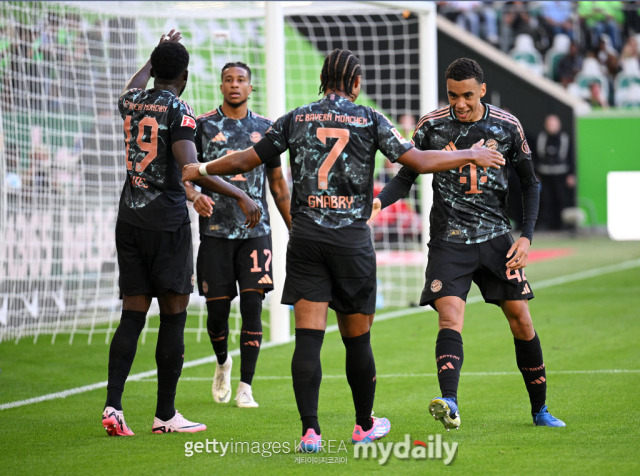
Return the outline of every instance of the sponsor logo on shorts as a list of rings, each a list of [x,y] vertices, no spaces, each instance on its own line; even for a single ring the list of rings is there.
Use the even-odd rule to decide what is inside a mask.
[[[202,284],[203,292],[206,293],[207,293],[209,288],[208,287],[208,283],[205,281],[203,281]]]
[[[442,287],[442,283],[441,281],[436,279],[431,282],[430,288],[431,292],[437,293],[437,292],[441,291]]]
[[[195,283],[195,276],[196,275],[192,274],[191,279],[191,285],[193,286]]]

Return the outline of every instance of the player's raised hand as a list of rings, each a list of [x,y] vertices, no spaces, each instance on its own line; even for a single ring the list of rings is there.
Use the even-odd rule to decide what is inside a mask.
[[[372,211],[370,217],[367,222],[367,224],[371,225],[376,216],[381,212],[381,202],[378,198],[374,198],[373,202]]]
[[[472,161],[476,166],[494,168],[498,169],[506,163],[504,157],[497,151],[483,147],[484,141],[482,138],[481,140],[474,144],[471,148],[474,153],[474,157]]]
[[[182,182],[192,181],[196,181],[204,177],[200,174],[199,169],[200,164],[194,163],[190,163],[183,166],[182,177]]]
[[[259,206],[251,199],[245,194],[241,194],[243,195],[237,199],[237,202],[246,217],[246,221],[243,223],[249,228],[253,228],[259,223],[261,216],[261,212]]]
[[[166,41],[179,41],[182,39],[181,32],[174,29],[172,29],[167,35],[163,34],[160,39],[159,44],[160,44]]]

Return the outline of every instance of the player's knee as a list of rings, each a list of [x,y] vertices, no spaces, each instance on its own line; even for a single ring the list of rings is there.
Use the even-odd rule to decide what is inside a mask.
[[[255,291],[245,291],[240,293],[240,311],[242,319],[242,325],[243,329],[254,331],[262,330],[261,319],[263,295],[261,292]]]
[[[206,304],[208,313],[208,320],[214,321],[216,322],[227,321],[229,317],[231,304],[231,300],[227,298],[207,300]]]

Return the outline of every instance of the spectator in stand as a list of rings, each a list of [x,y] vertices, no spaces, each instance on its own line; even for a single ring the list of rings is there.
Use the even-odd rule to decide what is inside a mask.
[[[601,84],[597,81],[593,81],[589,86],[590,92],[590,96],[588,102],[591,107],[595,109],[605,109],[609,107],[609,103],[602,90]]]
[[[640,33],[640,1],[630,1],[625,3],[624,14],[625,20],[623,33],[628,36],[632,36]]]
[[[587,41],[587,48],[598,48],[601,35],[606,34],[611,40],[611,42],[616,51],[620,51],[622,47],[622,28],[624,21],[623,2],[619,1],[582,1],[578,3],[578,13]]]
[[[621,70],[618,51],[615,50],[612,46],[609,36],[603,34],[600,38],[598,50],[596,52],[596,56],[603,72],[607,78],[609,95],[607,98],[608,104],[613,104],[614,88],[614,83],[615,77]]]
[[[568,85],[574,81],[575,77],[582,67],[583,57],[580,53],[578,46],[575,42],[572,42],[570,46],[568,54],[560,59],[557,69],[558,79],[562,86],[566,89]]]
[[[572,2],[568,1],[547,1],[541,3],[541,14],[540,19],[550,38],[552,38],[557,34],[565,34],[574,40],[574,23]]]
[[[640,58],[640,52],[638,42],[634,36],[630,36],[625,43],[622,49],[620,56],[620,62],[622,63],[625,59],[634,58],[638,61]]]
[[[525,33],[532,35],[533,31],[531,24],[531,18],[528,7],[527,2],[519,1],[508,1],[503,4],[501,30],[501,50],[508,51],[513,47],[515,38],[519,34]]]
[[[443,14],[452,21],[457,23],[460,27],[485,40],[497,46],[499,41],[497,17],[491,1],[448,1],[446,2],[439,2],[439,6]]]
[[[540,230],[560,230],[564,228],[562,217],[562,210],[574,205],[573,193],[576,183],[574,171],[574,163],[572,142],[570,134],[563,130],[560,118],[554,114],[550,114],[545,118],[543,130],[539,133],[533,144],[534,168],[541,184],[539,221],[536,228]]]

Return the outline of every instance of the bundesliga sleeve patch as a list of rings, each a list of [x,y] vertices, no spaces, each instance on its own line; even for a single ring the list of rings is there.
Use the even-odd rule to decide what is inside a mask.
[[[392,128],[391,131],[396,138],[402,143],[407,143],[408,141],[398,132],[396,128]]]
[[[187,127],[191,128],[195,130],[196,128],[196,123],[195,119],[189,116],[186,115],[182,117],[181,127]]]

